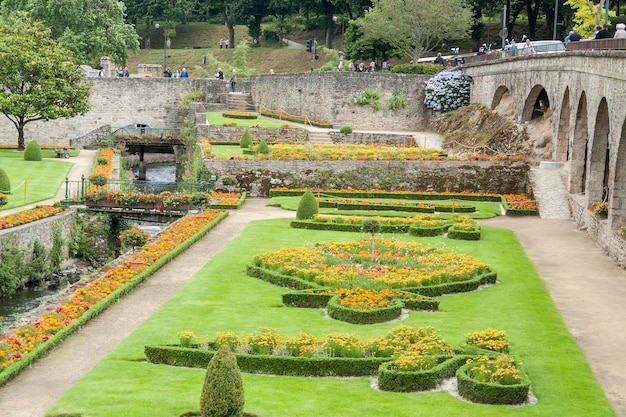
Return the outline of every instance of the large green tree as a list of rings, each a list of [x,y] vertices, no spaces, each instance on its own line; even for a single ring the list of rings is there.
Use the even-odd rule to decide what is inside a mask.
[[[365,40],[372,39],[382,40],[388,42],[396,48],[403,51],[404,55],[416,61],[424,52],[433,50],[445,39],[459,39],[467,36],[472,23],[472,13],[465,0],[375,0],[373,8],[366,13],[364,20],[363,33]]]
[[[89,110],[90,87],[77,67],[75,60],[71,52],[61,46],[51,38],[50,30],[41,23],[33,20],[25,13],[16,13],[0,25],[0,112],[6,116],[16,128],[18,133],[18,150],[24,150],[24,128],[28,123],[39,120],[66,118],[84,114]]]
[[[129,49],[133,50],[139,48],[139,37],[136,32],[134,26],[125,22],[126,12],[126,7],[123,2],[116,0],[6,0],[2,5],[5,16],[15,11],[27,11],[33,19],[44,22],[46,26],[50,28],[52,38],[57,39],[61,45],[72,51],[80,63],[99,66],[101,57],[108,56],[118,65],[125,65],[129,56]]]

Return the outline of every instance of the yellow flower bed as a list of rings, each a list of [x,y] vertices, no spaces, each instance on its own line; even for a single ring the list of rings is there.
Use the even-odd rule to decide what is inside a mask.
[[[311,281],[319,285],[335,288],[343,287],[348,288],[366,283],[373,287],[382,286],[393,288],[413,287],[465,280],[479,275],[489,270],[489,265],[463,254],[450,253],[413,242],[402,242],[380,239],[375,239],[372,253],[372,240],[364,239],[359,241],[345,242],[328,242],[311,247],[287,248],[255,256],[255,265],[279,271],[284,274],[294,276]]]

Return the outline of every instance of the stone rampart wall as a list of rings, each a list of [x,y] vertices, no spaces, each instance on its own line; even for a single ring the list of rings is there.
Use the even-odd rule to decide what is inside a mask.
[[[492,161],[266,161],[244,160],[206,160],[207,169],[222,175],[234,175],[237,179],[240,187],[248,191],[251,196],[268,196],[270,188],[285,186],[291,188],[339,188],[421,191],[473,191],[495,193],[520,193],[528,191],[528,164],[521,162],[512,163]]]
[[[254,142],[259,142],[263,140],[269,143],[289,143],[299,141],[308,141],[308,131],[304,129],[274,129],[248,128]],[[198,125],[198,137],[205,137],[212,141],[221,141],[226,142],[239,143],[246,128],[242,127],[227,127],[215,125]]]
[[[283,111],[292,115],[306,116],[312,119],[321,119],[334,124],[337,129],[342,125],[349,125],[356,130],[398,130],[421,131],[429,130],[429,112],[424,105],[421,96],[424,83],[431,76],[384,73],[324,72],[322,73],[303,73],[263,75],[253,75],[250,79],[253,100],[256,105],[275,111]],[[352,103],[352,97],[367,90],[375,90],[381,93],[381,110],[376,110],[372,105],[361,105]],[[389,110],[389,101],[393,95],[402,93],[408,100],[407,107],[394,110]]]
[[[398,146],[423,146],[423,141],[418,141],[413,135],[406,133],[361,132],[354,132],[350,134],[343,134],[337,131],[331,131],[329,134],[333,143],[360,144],[372,144]]]

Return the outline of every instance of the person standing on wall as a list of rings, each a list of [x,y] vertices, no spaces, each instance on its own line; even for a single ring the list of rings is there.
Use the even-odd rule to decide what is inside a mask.
[[[188,78],[188,74],[186,68],[182,68],[181,75],[180,73],[180,78]]]
[[[235,92],[236,90],[236,86],[237,76],[236,69],[233,69],[230,78],[231,92]]]
[[[221,79],[219,80],[224,80],[224,74],[222,68],[218,68],[218,70],[216,74],[216,78]]]
[[[172,78],[172,72],[170,68],[171,67],[167,67],[164,72],[163,75],[165,78]]]

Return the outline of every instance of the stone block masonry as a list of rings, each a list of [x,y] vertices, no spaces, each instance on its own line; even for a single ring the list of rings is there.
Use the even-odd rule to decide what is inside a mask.
[[[519,193],[528,192],[528,179],[529,165],[524,162],[479,161],[291,161],[220,160],[206,160],[206,167],[219,175],[233,175],[237,178],[239,185],[251,195],[267,197],[271,188],[283,186],[290,188],[340,188],[421,191],[452,191],[456,192],[469,191],[492,193]]]

